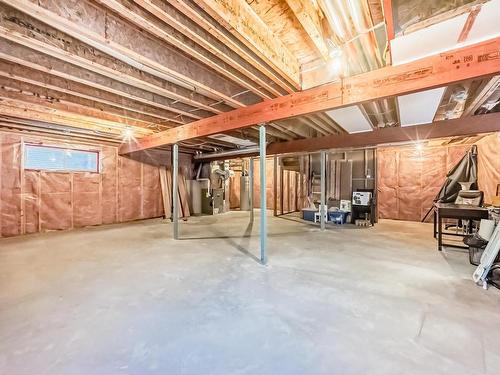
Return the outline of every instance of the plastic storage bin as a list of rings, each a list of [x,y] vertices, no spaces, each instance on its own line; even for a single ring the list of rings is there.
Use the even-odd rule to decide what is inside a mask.
[[[317,210],[311,209],[302,209],[302,218],[305,220],[312,221],[313,223],[314,219],[314,215]]]
[[[340,211],[331,211],[329,212],[328,213],[328,220],[333,223],[336,224],[344,224],[346,223],[347,215],[349,214],[348,212]]]

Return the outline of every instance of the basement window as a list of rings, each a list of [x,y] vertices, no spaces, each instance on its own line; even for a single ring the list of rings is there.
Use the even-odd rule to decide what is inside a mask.
[[[24,169],[57,171],[78,172],[99,172],[99,151],[88,151],[46,146],[27,144],[24,151]]]

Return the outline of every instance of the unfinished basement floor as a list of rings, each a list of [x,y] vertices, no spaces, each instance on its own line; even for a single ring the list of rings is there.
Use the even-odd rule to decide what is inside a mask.
[[[466,254],[455,250],[437,253],[429,224],[383,221],[373,228],[346,226],[332,227],[326,232],[291,218],[269,218],[269,266],[260,266],[252,254],[258,254],[258,215],[253,228],[248,226],[248,213],[234,212],[224,215],[191,219],[181,225],[182,241],[171,240],[171,224],[161,219],[0,240],[0,374],[300,374],[497,374],[500,367],[500,292],[494,288],[484,291],[469,279],[473,271]]]

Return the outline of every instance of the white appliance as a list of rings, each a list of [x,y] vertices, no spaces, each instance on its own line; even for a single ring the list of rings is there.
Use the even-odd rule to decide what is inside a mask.
[[[366,206],[370,205],[372,194],[371,192],[353,192],[352,197],[352,204],[355,205],[362,206]]]
[[[349,212],[351,212],[351,201],[347,200],[340,200],[340,211]]]

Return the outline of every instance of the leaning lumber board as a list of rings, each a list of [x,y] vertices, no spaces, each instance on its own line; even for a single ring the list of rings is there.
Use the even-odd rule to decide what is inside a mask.
[[[182,213],[185,218],[190,216],[189,203],[189,196],[187,190],[186,184],[186,180],[185,176],[181,174],[179,180],[179,195],[182,208]]]
[[[163,167],[159,167],[160,177],[160,181],[162,198],[164,210],[164,216],[166,219],[171,218],[171,198],[170,187],[167,181],[167,172],[166,167],[161,166]]]

